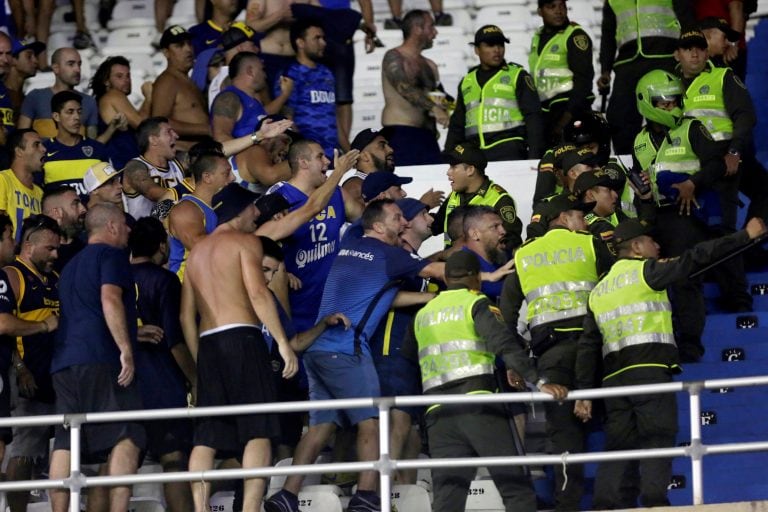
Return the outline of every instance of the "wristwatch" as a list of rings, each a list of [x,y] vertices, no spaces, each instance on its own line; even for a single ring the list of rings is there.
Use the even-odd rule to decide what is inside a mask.
[[[544,385],[549,383],[549,380],[543,377],[541,377],[535,384],[536,388],[540,391],[543,386]]]
[[[254,131],[251,136],[251,140],[253,144],[259,144],[263,139],[263,138],[259,136],[259,131]]]
[[[729,149],[728,152],[729,155],[738,156],[740,156],[740,152],[738,150],[734,149]]]

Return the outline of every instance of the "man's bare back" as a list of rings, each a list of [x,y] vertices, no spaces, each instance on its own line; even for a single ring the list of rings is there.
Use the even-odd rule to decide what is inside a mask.
[[[207,134],[209,120],[204,99],[201,91],[187,75],[171,69],[166,69],[157,78],[153,87],[152,116],[164,116],[170,119],[172,125],[180,137],[177,146],[181,149],[188,149],[194,142],[196,137]]]
[[[258,239],[252,234],[233,231],[215,232],[199,241],[190,252],[186,265],[184,284],[192,287],[198,312],[200,316],[200,332],[231,324],[243,324],[256,325],[260,323],[251,303],[244,278],[259,281],[265,286],[261,263],[262,259],[262,250]],[[250,269],[244,276],[243,269]]]
[[[439,78],[436,64],[419,53],[414,55],[401,47],[388,50],[383,58],[382,71],[383,92],[385,99],[385,104],[382,115],[382,125],[402,125],[434,129],[435,122],[429,111],[435,106],[428,93],[435,90],[439,82]]]

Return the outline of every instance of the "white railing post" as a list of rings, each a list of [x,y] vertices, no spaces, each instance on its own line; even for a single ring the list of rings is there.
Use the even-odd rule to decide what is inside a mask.
[[[380,400],[378,405],[379,409],[379,468],[381,506],[381,510],[389,512],[391,509],[391,477],[392,467],[390,459],[390,410],[391,402],[388,400]]]
[[[703,387],[702,383],[695,382],[688,385],[687,388],[689,395],[690,437],[689,457],[691,457],[693,505],[703,505],[703,463],[702,459],[703,451],[701,436],[701,406],[700,395]]]
[[[81,418],[77,416],[70,417],[69,427],[70,429],[70,475],[68,479],[68,484],[70,493],[69,502],[69,508],[70,512],[80,512],[81,482],[81,460],[80,456],[81,444]]]

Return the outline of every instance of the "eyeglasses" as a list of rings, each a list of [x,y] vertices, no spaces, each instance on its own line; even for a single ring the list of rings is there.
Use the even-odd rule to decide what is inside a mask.
[[[39,231],[48,230],[58,234],[59,232],[59,227],[55,220],[45,215],[40,214],[38,215],[31,216],[24,220],[22,227],[22,240],[25,242],[29,241],[30,237],[35,233]]]

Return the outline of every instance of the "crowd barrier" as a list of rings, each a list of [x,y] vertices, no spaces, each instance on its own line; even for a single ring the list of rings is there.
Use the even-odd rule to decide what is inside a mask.
[[[706,455],[760,451],[768,451],[768,441],[704,445],[701,441],[701,390],[768,385],[768,375],[742,378],[670,383],[572,391],[565,400],[592,399],[660,393],[688,392],[691,444],[679,447],[584,453],[505,457],[396,460],[389,458],[389,417],[392,406],[423,406],[438,403],[443,404],[521,402],[540,402],[554,400],[551,396],[540,392],[508,393],[485,395],[444,395],[389,397],[279,403],[218,407],[187,408],[91,413],[71,415],[52,415],[0,419],[0,427],[53,425],[62,424],[69,429],[72,449],[70,478],[64,479],[6,482],[0,483],[0,492],[36,489],[70,489],[70,512],[79,512],[81,490],[88,487],[205,480],[209,481],[297,474],[313,474],[331,472],[355,472],[374,470],[379,472],[382,510],[390,510],[393,471],[404,469],[463,467],[481,467],[509,465],[563,465],[618,460],[633,460],[664,457],[687,457],[691,459],[692,471],[693,505],[704,504],[702,459]],[[132,420],[153,420],[248,414],[294,412],[327,409],[373,407],[380,409],[380,457],[375,461],[258,468],[111,476],[85,476],[81,471],[80,447],[82,425],[89,423],[118,422]]]

